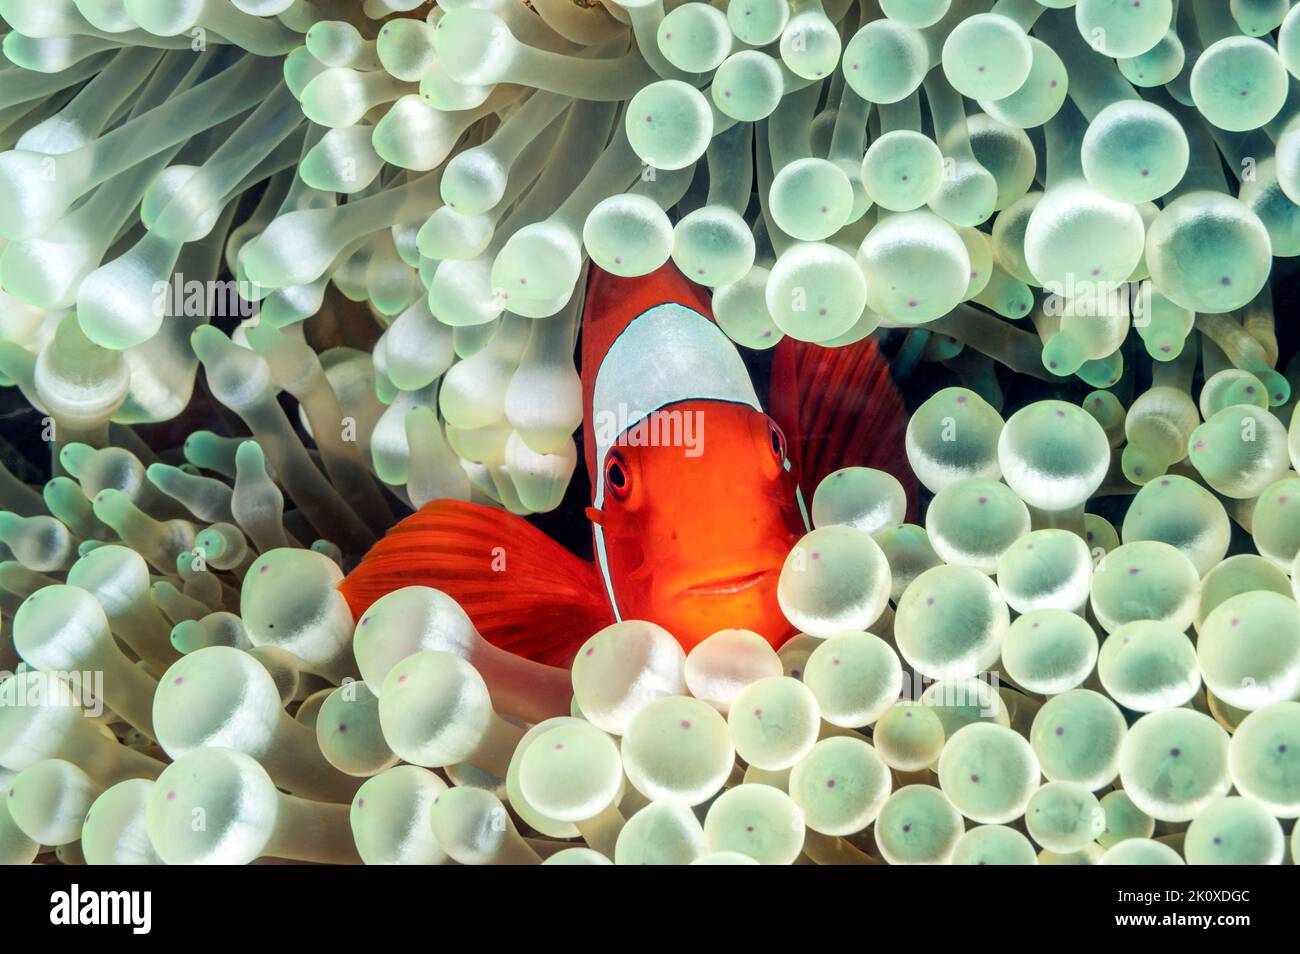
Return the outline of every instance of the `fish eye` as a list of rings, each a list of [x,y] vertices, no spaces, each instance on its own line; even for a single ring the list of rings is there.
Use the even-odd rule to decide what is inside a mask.
[[[617,454],[611,454],[606,463],[605,478],[605,483],[618,498],[625,498],[630,488],[630,477],[626,465]]]
[[[784,436],[779,427],[773,422],[769,422],[769,438],[772,451],[778,461],[784,461],[785,457],[785,441]]]

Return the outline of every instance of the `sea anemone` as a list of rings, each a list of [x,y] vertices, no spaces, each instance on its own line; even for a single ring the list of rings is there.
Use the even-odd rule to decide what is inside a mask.
[[[1300,425],[1292,413],[1300,361],[1273,304],[1274,259],[1300,255],[1300,115],[1286,93],[1300,73],[1300,14],[1283,3],[1069,0],[730,0],[726,3],[337,0],[0,0],[0,384],[7,388],[0,495],[0,861],[122,864],[251,862],[264,858],[333,863],[1279,864],[1294,851],[1300,802]],[[797,635],[775,648],[762,634],[723,628],[688,650],[657,623],[629,618],[576,634],[571,668],[528,660],[490,642],[452,596],[426,585],[394,589],[357,615],[338,585],[392,525],[432,500],[470,501],[533,519],[574,505],[584,400],[575,360],[589,270],[635,280],[668,264],[711,295],[717,324],[755,366],[785,338],[831,350],[876,338],[910,406],[899,472],[849,465],[808,488],[807,529],[780,570],[778,605]]]

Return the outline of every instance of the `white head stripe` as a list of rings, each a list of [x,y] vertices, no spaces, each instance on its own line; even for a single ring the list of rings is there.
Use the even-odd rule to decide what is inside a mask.
[[[676,303],[666,303],[650,309],[632,321],[611,346],[597,372],[594,384],[591,425],[594,429],[596,472],[593,476],[595,506],[600,507],[604,500],[603,465],[606,453],[624,430],[649,416],[654,411],[677,402],[701,399],[738,403],[762,410],[748,372],[735,346],[714,322],[693,310]]]

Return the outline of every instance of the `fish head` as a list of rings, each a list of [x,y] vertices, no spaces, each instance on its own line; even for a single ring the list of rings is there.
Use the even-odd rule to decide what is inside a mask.
[[[601,463],[604,493],[601,509],[589,511],[603,538],[604,560],[613,597],[623,619],[646,619],[667,628],[687,650],[718,630],[737,628],[755,631],[777,647],[795,632],[779,609],[776,593],[781,568],[792,547],[806,530],[784,433],[767,414],[747,404],[713,400],[685,400],[657,410],[624,431],[605,453]]]

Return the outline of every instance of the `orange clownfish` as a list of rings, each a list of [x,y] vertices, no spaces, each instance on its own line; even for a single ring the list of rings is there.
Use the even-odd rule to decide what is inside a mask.
[[[795,632],[779,608],[776,593],[780,570],[792,547],[810,527],[806,502],[819,480],[844,465],[876,466],[896,474],[914,499],[916,487],[904,462],[904,407],[874,338],[832,349],[784,338],[774,349],[768,414],[764,411],[739,351],[712,319],[708,293],[668,264],[650,275],[626,280],[592,267],[583,308],[581,364],[583,386],[585,460],[593,491],[589,509],[596,560],[582,560],[522,518],[496,508],[449,500],[433,501],[393,527],[339,586],[357,619],[380,596],[406,585],[437,587],[461,604],[485,639],[518,655],[555,665],[568,665],[583,641],[609,624],[624,619],[648,619],[674,635],[686,650],[722,628],[749,629],[778,647]]]

